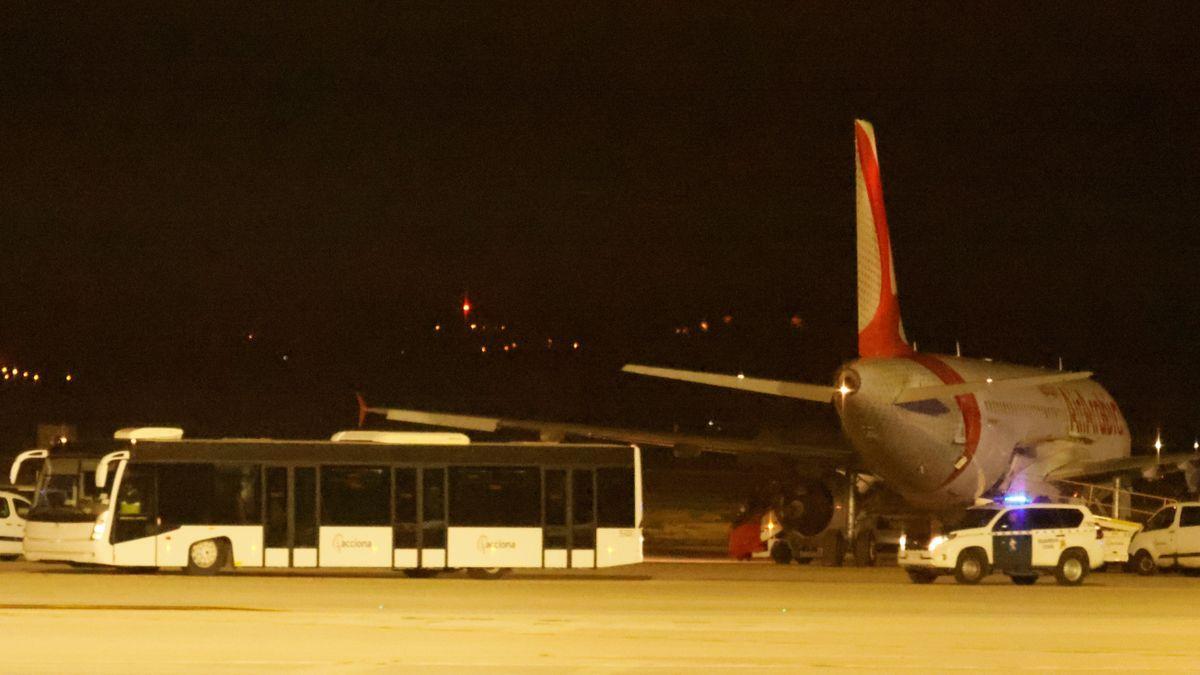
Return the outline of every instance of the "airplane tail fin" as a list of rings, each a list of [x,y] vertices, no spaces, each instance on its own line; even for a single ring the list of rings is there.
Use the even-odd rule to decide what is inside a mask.
[[[364,397],[360,392],[355,392],[358,408],[358,428],[362,428],[364,426],[367,414],[368,414],[369,410]]]
[[[890,238],[886,217],[874,130],[869,121],[855,120],[856,172],[857,260],[859,357],[894,357],[914,352],[905,337],[900,313]]]

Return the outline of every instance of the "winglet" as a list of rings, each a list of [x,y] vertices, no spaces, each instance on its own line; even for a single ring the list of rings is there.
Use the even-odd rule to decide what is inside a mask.
[[[365,424],[365,420],[369,410],[364,397],[360,392],[355,392],[358,408],[358,428],[362,428]]]
[[[873,126],[865,120],[855,120],[857,248],[859,355],[863,357],[892,357],[906,355],[913,352],[905,337],[900,313],[890,237],[884,205],[881,178]]]

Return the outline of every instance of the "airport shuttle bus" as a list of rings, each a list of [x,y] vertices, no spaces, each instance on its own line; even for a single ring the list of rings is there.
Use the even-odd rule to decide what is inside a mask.
[[[596,568],[642,562],[640,450],[635,446],[549,443],[470,443],[465,435],[343,431],[327,442],[257,439],[183,440],[181,430],[153,429],[124,430],[103,448],[76,443],[22,453],[11,470],[34,458],[43,462],[22,548],[27,560],[129,567],[180,567],[201,575],[227,568],[389,568],[427,577],[447,569],[466,568],[473,577],[496,577],[513,568]]]

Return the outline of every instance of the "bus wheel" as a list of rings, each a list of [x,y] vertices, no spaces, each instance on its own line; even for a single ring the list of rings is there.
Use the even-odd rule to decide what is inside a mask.
[[[498,579],[506,575],[511,570],[508,568],[470,568],[467,572],[469,577],[473,579],[483,579],[487,580]]]
[[[418,579],[429,578],[433,578],[438,574],[439,570],[430,568],[412,568],[408,569],[404,569],[403,573],[406,577]]]
[[[187,570],[188,574],[203,575],[210,575],[215,574],[226,565],[228,557],[226,547],[222,541],[211,539],[194,543],[189,549]]]

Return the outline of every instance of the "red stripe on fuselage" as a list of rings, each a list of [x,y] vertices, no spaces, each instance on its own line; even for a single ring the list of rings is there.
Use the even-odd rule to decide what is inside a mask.
[[[878,301],[875,313],[868,325],[861,330],[859,336],[859,351],[861,357],[893,357],[907,355],[912,351],[900,334],[900,314],[896,289],[891,285],[893,279],[890,238],[883,197],[879,165],[871,139],[861,125],[855,123],[855,130],[858,158],[870,206],[875,232],[880,264],[880,281]]]
[[[962,466],[953,470],[942,486],[947,485],[961,474],[971,462],[978,447],[981,434],[981,412],[974,394],[955,395],[955,400],[962,414],[965,434],[965,443],[962,458],[966,459]],[[907,357],[934,373],[945,385],[964,383],[964,378],[946,363],[932,356],[913,352]]]

